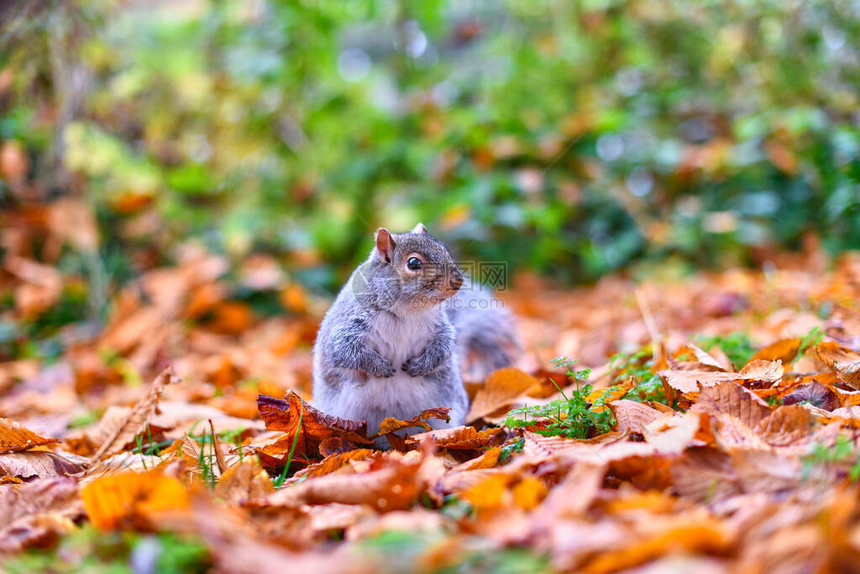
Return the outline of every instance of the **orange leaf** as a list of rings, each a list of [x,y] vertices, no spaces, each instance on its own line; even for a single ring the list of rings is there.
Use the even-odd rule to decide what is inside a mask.
[[[450,407],[435,407],[437,408],[426,409],[414,417],[405,421],[396,419],[392,417],[385,418],[380,425],[380,430],[374,437],[393,433],[407,428],[416,427],[421,427],[429,431],[432,427],[426,422],[427,419],[434,418],[447,421],[451,420],[448,414]]]
[[[281,462],[285,461],[292,447],[294,439],[298,433],[294,455],[300,457],[315,457],[321,455],[320,446],[334,436],[356,444],[370,445],[374,443],[366,438],[366,422],[343,419],[324,413],[307,404],[294,391],[289,391],[283,400],[260,394],[257,400],[260,415],[269,430],[284,431],[284,435],[276,441],[261,448],[259,452],[278,458]]]
[[[513,498],[516,505],[524,510],[532,510],[546,497],[548,490],[542,481],[532,476],[527,476],[515,485],[512,491]]]
[[[860,354],[850,349],[842,347],[836,342],[829,341],[818,344],[807,352],[813,357],[823,363],[839,376],[841,380],[856,389],[860,389]]]
[[[783,339],[761,349],[752,356],[749,363],[756,360],[762,360],[773,361],[780,360],[784,364],[790,363],[796,356],[801,344],[800,338],[791,338],[789,339]]]
[[[507,487],[510,480],[509,475],[498,473],[491,475],[470,487],[461,493],[461,498],[465,500],[477,509],[495,508],[501,506],[505,503],[505,496],[509,496]]]
[[[483,386],[478,391],[472,402],[469,413],[466,418],[467,422],[473,421],[483,416],[488,415],[501,408],[511,404],[525,392],[535,385],[539,385],[540,381],[518,369],[509,367],[497,370],[490,374],[486,379]]]
[[[60,439],[52,439],[44,438],[34,433],[19,423],[4,418],[0,418],[0,453],[8,453],[25,451],[37,446],[56,442]]]
[[[189,508],[189,498],[188,491],[177,479],[163,474],[157,470],[144,473],[123,473],[104,476],[85,486],[81,493],[87,512],[94,526],[102,530],[111,530],[138,519],[149,521],[158,513],[166,511],[184,510]]]

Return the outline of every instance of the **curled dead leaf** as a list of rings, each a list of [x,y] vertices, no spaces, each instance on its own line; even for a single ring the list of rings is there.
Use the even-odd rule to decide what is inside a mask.
[[[809,349],[807,353],[833,371],[843,381],[855,389],[860,390],[860,353],[841,346],[837,343],[832,341],[825,341]]]
[[[58,439],[44,438],[31,431],[19,423],[4,418],[0,418],[0,453],[8,453],[25,451],[37,446],[58,442]]]
[[[43,478],[52,478],[78,474],[89,460],[69,453],[58,453],[43,451],[26,451],[17,453],[0,454],[0,474],[25,479],[33,477]]]
[[[381,423],[379,432],[373,436],[381,436],[397,432],[408,428],[419,427],[429,431],[432,427],[426,421],[431,418],[442,420],[447,422],[451,420],[448,414],[451,409],[448,407],[437,407],[435,408],[427,409],[408,420],[399,420],[392,417],[385,418]]]
[[[148,388],[144,397],[131,408],[117,407],[110,407],[89,436],[96,449],[90,460],[97,461],[107,455],[115,454],[132,442],[137,435],[145,431],[148,421],[156,414],[158,402],[166,386],[170,384],[176,384],[181,381],[175,374],[172,368],[168,367],[158,375]]]

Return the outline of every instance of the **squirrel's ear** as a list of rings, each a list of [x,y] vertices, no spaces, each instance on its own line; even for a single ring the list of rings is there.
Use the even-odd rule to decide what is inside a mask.
[[[376,233],[376,250],[380,258],[389,263],[392,261],[396,244],[390,232],[384,228],[379,228]]]
[[[426,227],[423,223],[419,223],[412,229],[412,233],[423,234],[427,234],[428,232]]]

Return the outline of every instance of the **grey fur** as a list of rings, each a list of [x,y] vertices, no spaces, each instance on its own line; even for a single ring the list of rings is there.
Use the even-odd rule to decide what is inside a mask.
[[[514,316],[510,311],[502,306],[491,289],[467,277],[461,290],[452,298],[442,304],[449,319],[455,328],[458,359],[464,379],[475,382],[483,381],[491,372],[500,368],[511,366],[521,351],[521,346],[517,333]]]

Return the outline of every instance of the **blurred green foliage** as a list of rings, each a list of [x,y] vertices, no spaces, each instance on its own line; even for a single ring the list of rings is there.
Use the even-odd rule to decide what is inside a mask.
[[[306,284],[332,288],[366,253],[377,225],[405,230],[421,219],[465,257],[509,262],[566,280],[589,281],[640,258],[659,262],[669,257],[697,265],[746,263],[776,247],[797,248],[806,232],[818,232],[831,252],[860,244],[860,130],[858,126],[860,14],[854,4],[768,0],[679,2],[668,0],[507,0],[462,3],[427,0],[325,2],[317,0],[139,3],[78,0],[23,8],[6,20],[1,56],[0,139],[23,143],[31,162],[29,178],[48,193],[84,193],[98,211],[106,241],[140,241],[161,246],[192,235],[239,259],[254,249],[275,253]],[[158,214],[157,226],[126,225],[143,212]],[[12,185],[1,185],[0,202],[17,202]]]

